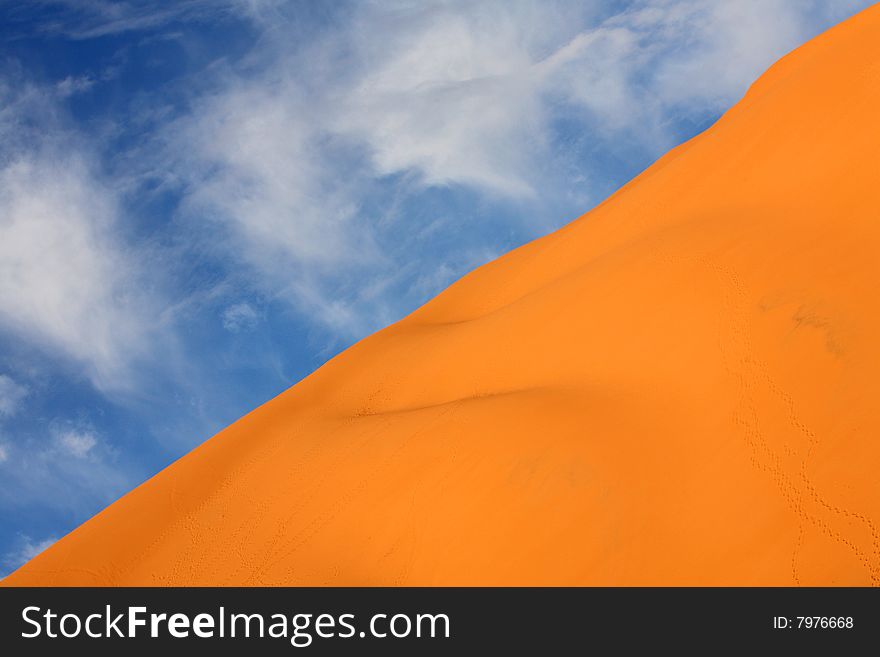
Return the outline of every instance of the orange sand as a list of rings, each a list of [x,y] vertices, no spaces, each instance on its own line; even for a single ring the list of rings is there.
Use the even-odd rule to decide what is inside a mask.
[[[475,271],[404,320],[360,342],[285,393],[251,413],[98,515],[6,579],[6,585],[534,585],[867,585],[880,583],[880,315],[876,286],[880,281],[880,6],[875,6],[782,59],[710,130],[676,149],[590,214]]]

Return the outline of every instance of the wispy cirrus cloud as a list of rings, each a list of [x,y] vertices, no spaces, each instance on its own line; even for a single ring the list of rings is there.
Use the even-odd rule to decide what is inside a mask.
[[[0,329],[78,363],[100,389],[120,389],[130,384],[131,363],[147,351],[151,327],[151,298],[140,290],[146,272],[135,249],[129,248],[121,234],[119,201],[111,182],[102,179],[87,147],[65,127],[56,89],[8,79],[0,81],[3,108],[0,112],[0,321]]]
[[[3,442],[4,458],[0,464],[0,509],[42,507],[77,515],[85,511],[99,509],[129,489],[133,482],[128,471],[119,465],[119,449],[104,438],[87,422],[81,420],[55,419],[50,424],[47,435],[19,435],[12,441]]]
[[[48,548],[58,540],[54,535],[43,539],[37,539],[25,534],[19,534],[17,538],[15,547],[0,557],[0,577],[9,572],[13,571]]]
[[[99,443],[93,432],[71,429],[58,433],[56,437],[58,444],[63,451],[77,458],[85,458],[95,447]]]
[[[258,323],[260,318],[258,312],[254,309],[252,305],[246,302],[242,302],[231,305],[224,310],[222,317],[224,328],[233,333],[237,333],[251,329]]]
[[[176,2],[158,3],[147,0],[32,0],[25,2],[8,1],[11,17],[24,25],[31,24],[36,17],[43,17],[36,25],[43,32],[62,35],[70,39],[83,40],[158,28],[174,22],[210,21],[230,12],[244,12],[252,9],[259,0],[180,0]]]
[[[0,374],[0,417],[8,417],[14,415],[18,410],[21,403],[28,394],[28,388],[17,382],[11,377],[4,374]]]

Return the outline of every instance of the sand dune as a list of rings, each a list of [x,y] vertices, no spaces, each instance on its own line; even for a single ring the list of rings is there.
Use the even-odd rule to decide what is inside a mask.
[[[880,583],[880,310],[876,297],[880,274],[880,6],[875,6],[795,51],[772,67],[714,127],[667,155],[590,214],[473,272],[404,320],[362,341],[283,394],[251,413],[114,504],[6,579],[5,585],[451,585],[455,584],[716,585],[875,585]]]

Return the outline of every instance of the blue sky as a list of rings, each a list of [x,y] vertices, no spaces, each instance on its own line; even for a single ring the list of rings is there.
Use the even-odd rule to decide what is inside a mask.
[[[867,5],[867,1],[771,0],[506,1],[288,2],[277,0],[182,0],[175,2],[84,0],[0,1],[0,575],[6,573],[241,415],[290,386],[354,341],[405,315],[472,268],[581,215],[673,146],[711,125],[777,57]]]

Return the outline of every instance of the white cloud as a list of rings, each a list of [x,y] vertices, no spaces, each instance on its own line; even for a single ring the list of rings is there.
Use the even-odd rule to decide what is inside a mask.
[[[143,272],[136,256],[119,238],[119,209],[115,192],[95,174],[87,152],[61,125],[56,96],[49,90],[19,83],[17,91],[0,79],[0,97],[5,102],[0,115],[0,307],[0,328],[79,362],[99,389],[121,388],[130,383],[130,364],[143,352],[150,334],[150,301],[140,290]]]
[[[0,464],[1,464],[7,461],[9,457],[8,449],[4,444],[0,443]]]
[[[26,537],[25,544],[19,554],[21,558],[22,562],[26,562],[44,551],[56,542],[58,538],[52,537],[37,541],[33,541],[30,537]]]
[[[552,10],[543,15],[535,5],[490,3],[427,3],[423,5],[374,5],[360,13],[341,40],[355,50],[352,59],[358,62],[356,79],[343,81],[351,90],[336,95],[338,111],[332,118],[332,128],[366,145],[379,175],[415,170],[429,186],[462,183],[513,197],[535,194],[528,165],[543,147],[545,110],[539,99],[540,83],[533,68],[539,45],[532,20],[544,25],[549,36],[560,33]]]
[[[601,3],[587,3],[594,11],[583,11],[584,3],[485,2],[373,3],[357,15],[349,29],[327,47],[333,51],[351,50],[351,56],[337,59],[339,70],[331,74],[319,66],[320,74],[344,87],[332,90],[333,110],[325,114],[327,126],[367,146],[378,175],[413,171],[429,186],[459,183],[516,198],[547,190],[547,174],[554,175],[553,124],[561,117],[581,122],[580,130],[610,131],[641,140],[658,155],[669,147],[674,136],[663,132],[676,112],[718,112],[739,98],[754,79],[783,54],[813,34],[817,3],[800,0],[741,0],[733,3],[710,0],[652,0],[627,3],[623,11],[603,18],[597,12]],[[355,76],[345,75],[345,68],[354,68]],[[841,7],[836,20],[849,13]]]
[[[378,261],[369,226],[356,220],[357,179],[346,177],[346,164],[321,148],[321,106],[305,100],[298,86],[261,80],[259,85],[237,77],[224,82],[221,92],[198,100],[193,114],[168,125],[165,148],[157,157],[157,170],[172,163],[175,176],[185,184],[184,213],[202,241],[207,229],[225,262],[245,269],[260,292],[289,300],[314,321],[335,327],[340,324],[339,311],[327,300],[334,295],[330,289],[337,276]]]
[[[165,147],[154,168],[163,171],[172,162],[173,177],[186,185],[185,214],[208,221],[228,260],[245,264],[262,293],[291,300],[307,317],[347,337],[357,337],[376,324],[367,314],[384,314],[383,302],[374,295],[400,273],[376,244],[377,227],[364,212],[365,199],[386,174],[412,174],[424,185],[466,184],[504,196],[523,197],[535,192],[527,171],[531,153],[522,134],[531,124],[536,146],[541,140],[539,105],[522,100],[526,79],[514,74],[526,56],[515,49],[513,28],[506,19],[488,29],[495,14],[472,20],[435,6],[386,10],[378,3],[360,11],[354,21],[294,50],[274,38],[287,32],[274,23],[252,58],[257,63],[243,72],[226,72],[216,79],[214,90],[193,101],[193,113],[165,129]],[[446,47],[450,39],[468,38],[455,49]],[[503,27],[507,31],[494,40],[490,38]],[[482,45],[480,31],[490,42]]]
[[[81,76],[68,76],[56,84],[56,89],[60,97],[64,98],[84,92],[92,88],[95,84],[95,79],[87,75]]]
[[[87,456],[98,443],[96,436],[91,432],[79,430],[66,430],[57,434],[56,439],[59,445],[65,452],[78,458],[83,458]]]
[[[7,572],[11,572],[32,559],[55,543],[58,539],[54,535],[41,540],[35,539],[27,535],[20,534],[17,541],[18,545],[15,549],[5,554],[2,560],[4,568]]]
[[[72,39],[86,39],[160,27],[174,21],[209,21],[230,11],[246,11],[252,5],[258,5],[267,0],[186,0],[179,0],[173,3],[157,3],[150,0],[31,0],[30,7],[19,8],[18,13],[25,18],[29,17],[25,10],[48,12],[53,20],[39,22],[45,31],[61,33]],[[37,13],[41,18],[46,15]]]
[[[345,226],[354,209],[341,192],[345,187],[324,164],[321,150],[313,143],[317,109],[300,98],[301,90],[277,85],[253,85],[235,79],[220,96],[203,99],[194,116],[177,124],[173,147],[185,144],[187,149],[177,158],[184,176],[190,183],[189,207],[211,215],[225,223],[241,241],[236,246],[253,261],[270,256],[262,270],[270,270],[279,258],[294,258],[297,263],[320,265],[343,258],[356,258],[359,254],[340,226]]]
[[[17,411],[21,402],[28,395],[28,388],[14,381],[10,376],[0,374],[0,417],[14,415]]]
[[[235,333],[253,328],[259,320],[259,315],[250,304],[244,302],[230,305],[224,310],[222,318],[224,328],[229,331]]]
[[[809,36],[809,26],[806,15],[809,3],[786,0],[751,0],[733,3],[719,3],[700,0],[688,2],[662,2],[660,21],[664,36],[662,58],[657,61],[653,91],[661,102],[673,105],[697,104],[716,110],[724,109],[743,94],[748,86],[771,64],[784,54],[798,45]],[[632,14],[633,29],[645,30],[645,16],[651,17],[650,9]],[[671,47],[675,42],[687,44],[685,49],[677,51]],[[654,27],[647,34],[656,33]]]
[[[80,518],[93,514],[111,502],[143,478],[145,472],[134,475],[119,463],[120,448],[101,438],[88,422],[57,419],[50,423],[47,433],[22,432],[17,436],[13,451],[9,444],[3,445],[10,467],[0,467],[0,513],[12,509],[33,508],[50,509],[74,515]]]

